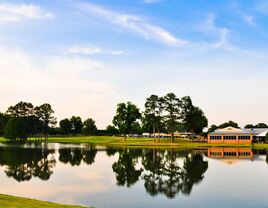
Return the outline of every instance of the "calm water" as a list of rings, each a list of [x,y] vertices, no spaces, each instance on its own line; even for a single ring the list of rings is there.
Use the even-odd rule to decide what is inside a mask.
[[[33,198],[55,202],[95,206],[96,208],[109,207],[189,207],[268,207],[268,169],[266,152],[261,150],[257,151],[249,149],[228,148],[184,150],[134,149],[108,149],[104,147],[96,147],[88,145],[62,144],[0,144],[0,193]]]

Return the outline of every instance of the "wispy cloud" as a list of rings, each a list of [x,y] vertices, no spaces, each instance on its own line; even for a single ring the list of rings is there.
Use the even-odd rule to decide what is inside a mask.
[[[120,55],[125,54],[125,52],[121,50],[113,50],[100,48],[95,46],[80,45],[76,45],[69,48],[65,49],[66,53],[69,54],[87,55],[101,54],[116,55]]]
[[[123,28],[131,32],[141,35],[145,38],[149,40],[153,40],[157,41],[173,46],[181,46],[187,44],[187,41],[182,39],[177,38],[177,37],[165,29],[157,25],[151,23],[139,16],[135,15],[126,14],[106,9],[102,7],[93,4],[87,3],[85,3],[81,5],[80,4],[79,8],[89,13],[90,14],[97,16],[110,23],[114,24]]]
[[[30,4],[0,4],[0,23],[3,22],[18,22],[24,19],[33,19],[52,18],[54,15],[52,13],[44,11],[38,6]]]
[[[213,44],[212,42],[212,47],[217,48],[226,49],[230,49],[230,46],[228,42],[228,36],[230,32],[230,31],[228,28],[224,27],[220,27],[215,24],[215,20],[216,18],[214,13],[210,13],[205,21],[201,25],[203,31],[211,36],[215,36],[217,39]]]
[[[159,2],[161,0],[144,0],[144,3],[148,4],[155,3]]]

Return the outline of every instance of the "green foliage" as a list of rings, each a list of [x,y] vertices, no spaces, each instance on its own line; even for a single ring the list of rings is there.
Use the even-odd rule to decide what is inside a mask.
[[[44,105],[38,106],[34,108],[35,114],[38,117],[42,124],[42,129],[45,136],[47,135],[50,126],[55,126],[57,122],[56,123],[56,118],[53,116],[54,112],[50,104],[46,103]]]
[[[241,128],[237,125],[239,124],[235,122],[230,120],[230,121],[224,123],[218,126],[218,128],[225,128],[230,126],[236,128]]]
[[[213,132],[218,128],[217,125],[213,124],[213,126],[212,124],[208,130],[208,133]]]
[[[3,136],[4,134],[4,130],[7,123],[10,117],[11,116],[9,116],[6,114],[4,114],[0,113],[0,135]]]
[[[90,118],[88,118],[88,119],[84,121],[84,125],[83,130],[84,135],[95,135],[97,131],[97,128],[94,120]]]
[[[256,127],[252,124],[247,124],[247,126],[246,124],[244,128],[254,128]]]
[[[67,118],[62,120],[59,122],[60,127],[60,131],[64,134],[71,134],[72,130],[72,125],[69,119]]]
[[[70,120],[72,128],[72,133],[75,134],[81,134],[82,132],[83,127],[83,123],[81,117],[77,116],[72,116]]]
[[[268,133],[267,131],[265,138],[266,141],[268,141]]]
[[[29,116],[34,115],[34,107],[32,103],[29,103],[21,101],[21,102],[18,103],[14,106],[10,106],[7,111],[6,113],[11,116],[18,117],[25,117]]]
[[[119,134],[119,130],[115,127],[111,125],[108,125],[106,128],[106,130],[109,136],[110,135],[118,135]]]
[[[27,126],[26,118],[17,117],[13,117],[9,119],[5,127],[4,133],[4,137],[8,139],[14,140],[18,139],[23,140],[27,139],[29,135],[28,131]]]
[[[198,134],[202,133],[203,129],[208,126],[208,121],[203,112],[201,109],[195,106],[193,106],[191,99],[189,96],[186,96],[181,99],[181,107],[182,111],[181,112],[182,122],[184,125],[186,129],[186,131],[193,132],[196,134]]]
[[[113,122],[114,126],[118,128],[120,133],[125,135],[126,138],[126,134],[131,133],[131,132],[133,129],[137,120],[141,118],[141,115],[137,106],[130,102],[126,102],[128,103],[119,103],[117,106],[116,114],[113,119]]]
[[[173,143],[174,139],[173,135],[177,125],[179,124],[180,115],[180,111],[181,103],[174,93],[168,93],[168,94],[164,96],[164,109],[166,113],[165,117],[165,121],[168,131],[171,132],[171,140]]]

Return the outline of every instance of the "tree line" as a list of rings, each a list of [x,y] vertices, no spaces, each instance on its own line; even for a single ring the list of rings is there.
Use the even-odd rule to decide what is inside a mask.
[[[116,114],[113,119],[113,125],[118,129],[119,133],[124,135],[125,139],[127,134],[140,131],[141,132],[148,132],[154,134],[154,141],[156,141],[156,132],[158,132],[158,142],[160,139],[160,132],[165,132],[171,134],[171,141],[174,142],[174,131],[185,131],[190,132],[193,134],[198,134],[202,133],[203,129],[208,126],[208,121],[202,110],[198,107],[193,105],[191,98],[188,96],[182,97],[181,99],[177,97],[174,93],[169,93],[162,97],[156,95],[152,95],[146,99],[145,105],[145,109],[143,113],[141,113],[136,105],[130,102],[124,103],[119,103],[117,106]]]
[[[112,125],[107,126],[105,130],[98,130],[95,122],[91,117],[83,121],[80,116],[74,116],[60,120],[58,126],[56,126],[57,122],[56,118],[54,116],[54,111],[50,104],[46,103],[39,106],[35,106],[31,103],[27,102],[20,102],[13,106],[10,106],[5,113],[0,113],[0,136],[13,140],[25,140],[30,137],[35,138],[43,138],[47,139],[48,135],[123,135],[125,139],[128,134],[136,134],[140,135],[144,132],[150,133],[154,135],[154,141],[156,141],[156,133],[158,133],[158,141],[160,141],[160,133],[167,133],[171,134],[171,141],[174,141],[174,133],[177,131],[183,131],[192,132],[192,134],[200,134],[208,124],[207,118],[199,107],[193,105],[191,98],[187,96],[179,98],[173,93],[169,93],[164,96],[152,95],[147,98],[144,107],[145,109],[142,113],[137,106],[131,102],[123,103],[119,103],[116,109],[116,113],[112,121]]]

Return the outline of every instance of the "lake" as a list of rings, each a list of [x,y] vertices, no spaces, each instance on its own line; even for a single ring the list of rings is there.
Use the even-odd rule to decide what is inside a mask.
[[[191,149],[180,150],[174,149],[158,149],[110,148],[85,144],[72,144],[42,143],[36,144],[32,143],[18,144],[0,143],[0,193],[62,203],[92,206],[97,208],[142,207],[243,207],[268,207],[268,197],[267,193],[268,183],[268,174],[267,155],[265,150],[253,150],[249,148],[225,148]]]

